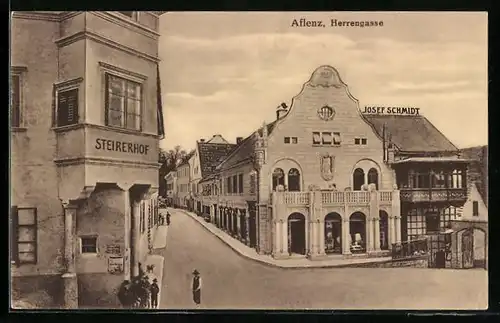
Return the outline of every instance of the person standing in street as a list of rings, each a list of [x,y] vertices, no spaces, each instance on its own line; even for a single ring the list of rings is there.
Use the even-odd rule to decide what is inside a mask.
[[[193,296],[193,300],[198,308],[201,302],[201,293],[202,281],[200,275],[200,274],[196,269],[193,271],[192,290]]]
[[[170,218],[171,216],[169,212],[167,212],[166,217],[166,221],[168,227],[170,224]]]
[[[154,277],[153,282],[150,287],[151,304],[151,308],[157,308],[158,306],[158,301],[159,287],[157,283],[157,279],[155,278]]]

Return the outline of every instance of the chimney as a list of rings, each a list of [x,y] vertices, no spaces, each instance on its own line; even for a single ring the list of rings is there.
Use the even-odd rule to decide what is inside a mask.
[[[287,114],[288,110],[287,110],[288,108],[286,104],[284,102],[279,105],[276,112],[277,118],[278,120],[282,118]]]
[[[240,144],[243,140],[243,137],[237,137],[236,140],[236,144]]]

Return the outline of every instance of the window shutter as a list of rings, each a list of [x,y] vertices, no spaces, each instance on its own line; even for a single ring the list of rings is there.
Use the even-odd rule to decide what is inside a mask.
[[[18,75],[12,75],[11,80],[12,84],[11,85],[11,126],[14,127],[19,127],[20,125],[20,76]]]
[[[15,262],[16,266],[17,265],[19,264],[18,249],[18,211],[17,206],[13,206],[12,208],[11,206],[11,261]]]
[[[67,91],[59,92],[58,95],[57,114],[58,126],[62,126],[74,124],[78,123],[78,89],[73,89]]]

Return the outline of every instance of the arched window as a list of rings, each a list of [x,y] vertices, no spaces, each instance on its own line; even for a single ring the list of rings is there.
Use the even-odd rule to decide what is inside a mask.
[[[279,185],[283,185],[284,187],[284,173],[283,169],[280,168],[276,168],[273,172],[272,177],[272,187],[273,191],[275,191],[277,186]]]
[[[300,172],[295,168],[293,168],[289,170],[288,175],[288,191],[300,191]]]
[[[359,191],[364,183],[364,171],[360,168],[356,168],[353,174],[353,190],[355,191]]]
[[[377,191],[378,189],[378,172],[375,168],[371,168],[368,172],[368,184],[375,184]]]

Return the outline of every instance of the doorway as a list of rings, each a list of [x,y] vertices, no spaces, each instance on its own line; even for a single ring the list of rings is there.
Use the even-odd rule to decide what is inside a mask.
[[[300,213],[292,213],[288,219],[288,245],[289,253],[292,254],[294,253],[297,254],[305,255],[305,249],[306,245],[305,238],[305,216]]]
[[[379,218],[380,218],[379,222],[380,242],[380,249],[383,250],[388,250],[389,248],[388,233],[388,213],[382,210],[380,211],[379,212]]]
[[[331,253],[335,253],[342,254],[342,221],[341,216],[337,213],[328,213],[325,218],[325,226],[324,230],[325,240],[325,253],[329,254]]]

